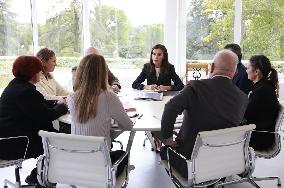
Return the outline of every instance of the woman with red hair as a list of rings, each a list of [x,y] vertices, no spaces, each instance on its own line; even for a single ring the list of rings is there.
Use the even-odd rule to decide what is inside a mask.
[[[26,155],[26,158],[35,158],[44,153],[43,152],[42,143],[41,139],[38,135],[38,130],[55,131],[51,122],[67,112],[68,110],[66,105],[62,103],[54,103],[54,102],[45,100],[42,94],[36,90],[35,84],[39,81],[42,64],[41,60],[33,56],[19,56],[14,62],[12,72],[15,77],[4,90],[1,96],[0,103],[0,137],[23,136],[28,136],[29,140],[29,144]],[[10,159],[17,158],[17,149],[10,147],[0,151],[0,158],[5,159]],[[36,184],[36,169],[34,169],[31,174],[26,180],[27,183],[32,184]],[[8,155],[7,157],[7,153],[13,153],[14,156]]]

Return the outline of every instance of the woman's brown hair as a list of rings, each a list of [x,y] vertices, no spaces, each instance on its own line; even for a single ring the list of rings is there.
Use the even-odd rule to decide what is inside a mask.
[[[98,102],[98,98],[101,92],[106,91],[108,87],[107,82],[107,66],[104,57],[99,55],[92,54],[86,56],[81,60],[79,65],[77,69],[75,81],[74,86],[74,103],[75,113],[77,118],[80,123],[84,123],[88,121],[88,119],[96,116]]]

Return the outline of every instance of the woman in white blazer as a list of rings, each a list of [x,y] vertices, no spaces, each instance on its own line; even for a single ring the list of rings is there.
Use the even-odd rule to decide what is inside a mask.
[[[62,98],[65,98],[68,94],[68,92],[61,86],[59,84],[54,78],[51,72],[53,72],[56,65],[56,57],[54,51],[51,50],[47,48],[42,48],[44,49],[39,50],[36,55],[42,61],[43,65],[43,69],[40,75],[40,80],[36,85],[37,90],[43,95],[46,100],[62,100]]]

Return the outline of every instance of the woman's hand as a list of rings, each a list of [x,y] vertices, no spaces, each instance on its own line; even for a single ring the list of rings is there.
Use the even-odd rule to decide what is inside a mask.
[[[118,92],[119,94],[120,90],[118,86],[119,85],[113,85],[111,86],[113,91],[113,92],[117,94]]]
[[[158,90],[158,86],[155,84],[151,85],[145,85],[143,89],[146,90]]]
[[[66,97],[63,97],[57,101],[57,104],[65,104],[67,107],[67,104]]]
[[[173,89],[171,88],[173,87],[169,86],[160,85],[159,87],[158,85],[158,90],[163,91],[169,91]]]

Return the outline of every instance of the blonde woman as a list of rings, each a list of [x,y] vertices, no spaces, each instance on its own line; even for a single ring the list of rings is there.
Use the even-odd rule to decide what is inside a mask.
[[[102,136],[106,138],[109,148],[111,148],[111,138],[110,134],[111,128],[111,120],[113,119],[117,122],[120,129],[123,130],[131,130],[134,125],[126,113],[121,102],[115,93],[109,90],[107,82],[107,66],[104,57],[99,55],[92,54],[84,57],[79,64],[76,75],[74,86],[74,93],[67,97],[67,102],[71,116],[71,134],[94,136]],[[110,154],[112,162],[114,162],[125,152],[121,150],[116,151],[111,151]],[[123,169],[124,165],[128,163],[126,159],[117,170],[117,175],[119,175]]]
[[[40,75],[40,80],[36,85],[37,90],[43,95],[46,100],[59,100],[59,101],[66,97],[69,93],[61,86],[58,83],[50,73],[54,71],[56,64],[56,57],[54,51],[47,48],[43,48],[38,51],[36,55],[43,63],[43,69]]]

